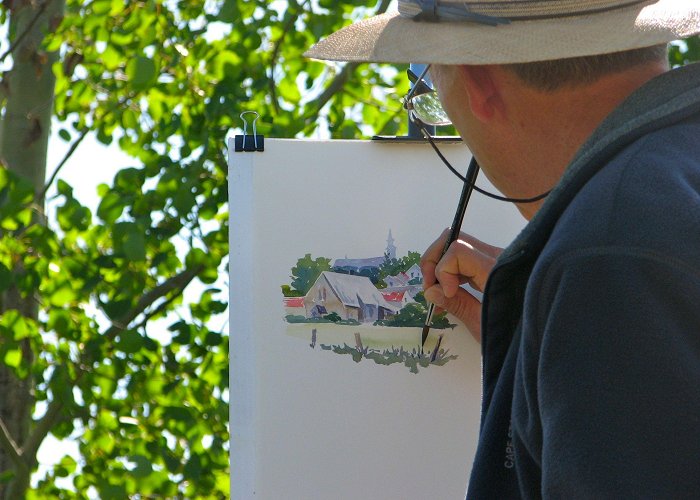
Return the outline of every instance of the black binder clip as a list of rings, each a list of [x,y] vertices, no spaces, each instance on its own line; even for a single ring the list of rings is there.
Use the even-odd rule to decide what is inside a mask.
[[[260,152],[264,151],[264,136],[257,134],[256,122],[260,115],[255,111],[246,111],[240,114],[240,117],[244,122],[243,135],[235,135],[234,140],[235,152]],[[252,122],[252,135],[248,135],[247,132],[248,123],[245,117],[246,114],[254,114],[255,116]]]

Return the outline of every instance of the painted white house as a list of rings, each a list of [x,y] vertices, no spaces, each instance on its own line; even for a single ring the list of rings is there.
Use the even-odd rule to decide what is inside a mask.
[[[387,302],[382,294],[367,277],[337,273],[325,271],[318,278],[304,298],[304,304],[307,318],[321,317],[335,312],[344,320],[354,319],[362,323],[374,322],[394,315],[401,308]]]
[[[405,273],[402,272],[394,276],[385,276],[384,280],[388,288],[393,288],[406,287],[410,280],[409,276]]]
[[[422,283],[423,277],[423,275],[419,265],[418,264],[414,264],[404,273],[408,276],[409,280],[409,281],[418,280]]]

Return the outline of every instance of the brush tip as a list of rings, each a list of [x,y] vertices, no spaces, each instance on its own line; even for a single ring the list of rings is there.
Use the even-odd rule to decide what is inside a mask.
[[[424,344],[427,339],[430,328],[430,325],[425,325],[422,330],[422,333],[421,338],[422,338],[421,342],[421,346],[425,345]]]

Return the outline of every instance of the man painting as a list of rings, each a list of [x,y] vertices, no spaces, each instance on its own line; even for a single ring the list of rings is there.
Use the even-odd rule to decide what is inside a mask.
[[[511,0],[473,1],[400,0],[398,13],[380,15],[345,28],[313,47],[306,55],[319,59],[427,63],[444,109],[486,175],[501,192],[513,200],[530,223],[504,252],[463,233],[442,256],[446,232],[426,252],[422,261],[426,299],[459,317],[482,343],[484,372],[481,433],[467,496],[476,499],[535,498],[697,498],[700,493],[700,65],[668,70],[666,43],[700,32],[700,2],[680,0]],[[481,303],[459,286],[466,282],[485,293]]]

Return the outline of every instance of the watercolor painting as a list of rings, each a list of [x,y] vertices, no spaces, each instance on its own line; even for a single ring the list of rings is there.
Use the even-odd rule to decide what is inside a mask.
[[[427,305],[423,295],[423,276],[419,265],[421,254],[411,250],[398,257],[394,239],[390,228],[383,255],[364,258],[349,258],[313,257],[309,252],[298,259],[290,274],[290,283],[281,285],[288,334],[308,339],[310,348],[351,356],[355,362],[369,360],[381,365],[403,364],[413,373],[432,365],[441,366],[457,358],[446,346],[445,333],[455,327],[443,313],[435,316],[432,323],[432,334],[424,346],[420,345],[421,332],[427,312]]]

